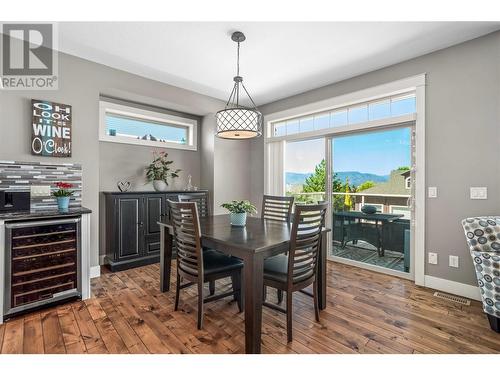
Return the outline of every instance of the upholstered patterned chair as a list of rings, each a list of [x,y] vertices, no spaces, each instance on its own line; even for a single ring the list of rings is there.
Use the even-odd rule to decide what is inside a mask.
[[[500,217],[482,217],[468,218],[462,221],[462,223],[473,260],[482,298],[484,312],[487,314],[491,328],[496,332],[500,332]]]

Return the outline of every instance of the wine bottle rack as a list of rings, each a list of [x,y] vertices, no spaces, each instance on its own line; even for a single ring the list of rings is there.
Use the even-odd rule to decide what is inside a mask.
[[[21,223],[16,223],[7,227],[7,247],[8,251],[7,258],[8,289],[7,293],[9,309],[15,312],[48,303],[62,296],[78,294],[79,284],[79,249],[80,245],[79,232],[79,218],[56,221],[44,221]]]

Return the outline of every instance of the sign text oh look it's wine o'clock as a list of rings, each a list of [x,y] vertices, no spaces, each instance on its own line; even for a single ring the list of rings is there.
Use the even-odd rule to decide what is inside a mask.
[[[31,151],[33,155],[61,157],[71,157],[72,107],[69,105],[32,99],[32,134]]]

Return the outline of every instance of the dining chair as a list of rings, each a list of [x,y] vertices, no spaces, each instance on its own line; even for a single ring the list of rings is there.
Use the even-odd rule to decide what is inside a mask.
[[[262,217],[263,219],[279,221],[290,222],[294,200],[294,196],[279,196],[263,195],[262,212]],[[277,290],[278,303],[281,304],[283,300],[283,293],[281,290]],[[267,292],[266,288],[264,288],[264,294],[268,293]]]
[[[178,202],[195,202],[197,206],[199,217],[208,217],[210,214],[208,201],[206,193],[200,193],[198,194],[193,194],[189,195],[185,194],[178,194]],[[209,284],[209,289],[210,295],[215,295],[215,282],[211,281]],[[203,250],[207,250],[207,248],[203,248]]]
[[[289,222],[291,217],[294,200],[294,196],[279,196],[263,195],[262,212],[262,218],[270,220],[282,221]]]
[[[263,195],[262,212],[262,218],[269,220],[281,221],[290,222],[293,206],[294,200],[294,196],[279,196]],[[281,304],[283,300],[283,291],[277,290],[278,303]],[[268,293],[267,292],[266,288],[264,288],[264,294]]]
[[[193,202],[197,203],[197,207],[199,215],[199,217],[207,217],[211,214],[210,213],[207,194],[203,193],[200,193],[196,194],[194,193],[189,195],[185,194],[179,194],[178,197],[178,201],[181,202]]]
[[[204,303],[231,296],[237,301],[239,311],[242,312],[241,283],[241,273],[243,266],[242,261],[237,258],[226,255],[212,249],[203,250],[201,245],[199,217],[196,202],[177,202],[169,201],[177,249],[177,280],[175,302],[175,308],[176,312],[179,304],[180,290],[197,284],[198,292],[198,329],[203,328],[203,317]],[[232,285],[232,290],[204,298],[204,283],[218,280],[227,277],[231,277]],[[182,285],[182,281],[188,281]]]
[[[287,318],[287,334],[288,342],[292,342],[292,308],[293,292],[300,291],[312,284],[315,316],[316,321],[319,321],[318,291],[317,285],[318,259],[321,243],[321,233],[324,226],[327,203],[312,205],[296,205],[291,232],[290,247],[287,255],[282,254],[267,258],[264,262],[264,287],[270,286],[286,293],[286,308],[267,302],[264,295],[264,305],[286,314]]]

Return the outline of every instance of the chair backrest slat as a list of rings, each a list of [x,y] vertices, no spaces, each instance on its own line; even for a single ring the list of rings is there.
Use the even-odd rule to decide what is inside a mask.
[[[325,224],[325,219],[327,207],[327,203],[312,205],[296,205],[292,227],[288,268],[288,282],[291,284],[300,282],[316,275],[318,260],[318,256],[321,244],[321,231]]]
[[[179,194],[178,197],[178,201],[181,202],[194,202],[198,205],[197,206],[199,217],[206,217],[210,215],[209,209],[208,198],[207,194],[205,193],[193,193],[191,194]]]
[[[168,200],[171,211],[172,224],[174,229],[174,237],[176,242],[178,269],[194,277],[202,277],[203,273],[203,253],[201,249],[200,232],[200,227],[197,206],[196,202],[175,202]]]
[[[263,195],[262,212],[262,218],[272,220],[289,222],[291,218],[292,209],[294,201],[294,197]]]

